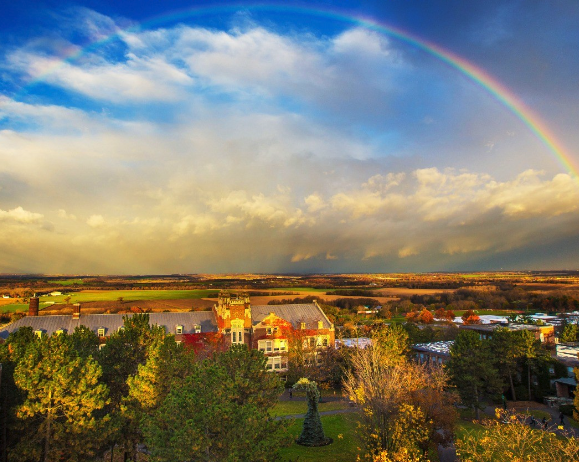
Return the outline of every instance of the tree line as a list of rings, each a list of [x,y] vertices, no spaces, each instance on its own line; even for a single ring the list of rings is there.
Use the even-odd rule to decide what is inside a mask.
[[[21,328],[0,345],[0,361],[3,367],[1,387],[2,461],[62,461],[114,460],[115,455],[125,461],[136,461],[138,449],[145,445],[154,461],[190,460],[209,461],[276,460],[277,451],[287,440],[286,423],[271,419],[269,412],[284,387],[276,374],[265,372],[265,358],[261,352],[241,346],[205,352],[202,357],[176,343],[174,336],[165,334],[164,329],[149,325],[148,315],[142,314],[125,318],[123,328],[112,335],[100,350],[98,336],[82,326],[69,335],[63,333],[39,338],[28,328]]]

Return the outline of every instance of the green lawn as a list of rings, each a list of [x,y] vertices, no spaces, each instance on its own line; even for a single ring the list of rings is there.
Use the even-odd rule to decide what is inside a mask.
[[[358,453],[357,449],[359,445],[357,437],[355,433],[357,418],[357,414],[353,413],[335,415],[321,416],[321,419],[325,435],[333,439],[333,443],[329,445],[321,447],[307,447],[299,445],[295,442],[280,451],[280,461],[301,461],[324,462],[328,461],[335,462],[350,462],[355,460]],[[303,425],[303,419],[295,419],[290,426],[290,432],[294,439],[298,437],[301,432]]]
[[[277,416],[290,415],[305,414],[307,411],[307,401],[296,400],[294,401],[281,401],[272,409],[272,415]],[[331,402],[323,402],[319,403],[319,412],[329,411],[348,408],[348,404],[343,401],[333,401]]]

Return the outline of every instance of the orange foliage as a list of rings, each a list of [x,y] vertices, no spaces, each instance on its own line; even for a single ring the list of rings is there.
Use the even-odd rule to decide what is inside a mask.
[[[481,324],[481,321],[479,316],[472,310],[469,310],[465,312],[461,318],[462,318],[464,324],[467,325],[477,324]]]
[[[423,309],[419,315],[419,320],[421,323],[428,324],[432,323],[434,320],[434,318],[432,314],[429,310],[425,309]]]

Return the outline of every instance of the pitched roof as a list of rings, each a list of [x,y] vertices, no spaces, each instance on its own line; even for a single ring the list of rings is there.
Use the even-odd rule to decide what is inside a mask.
[[[123,326],[123,316],[133,316],[133,314],[84,314],[79,319],[75,319],[70,315],[28,316],[20,319],[10,324],[0,331],[0,338],[6,339],[8,335],[22,327],[28,326],[35,330],[39,330],[49,335],[62,329],[69,333],[74,332],[75,328],[82,325],[97,333],[99,328],[104,328],[106,337]],[[197,312],[181,312],[149,313],[149,324],[163,326],[167,332],[174,333],[177,325],[183,325],[183,333],[193,333],[195,325],[201,325],[201,332],[217,332],[217,326],[213,312],[209,311],[201,311]]]
[[[300,328],[302,322],[306,322],[306,329],[318,329],[318,321],[322,321],[324,329],[331,329],[332,325],[319,306],[315,304],[289,304],[285,305],[251,305],[252,315],[252,323],[254,326],[258,324],[272,312],[277,316],[291,323],[294,329]]]

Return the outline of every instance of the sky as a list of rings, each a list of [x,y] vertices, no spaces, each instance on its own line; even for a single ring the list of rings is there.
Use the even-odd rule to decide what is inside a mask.
[[[0,3],[0,273],[96,274],[382,272],[579,269],[579,2],[572,0],[544,2],[484,0],[429,0],[268,2],[26,0]]]

